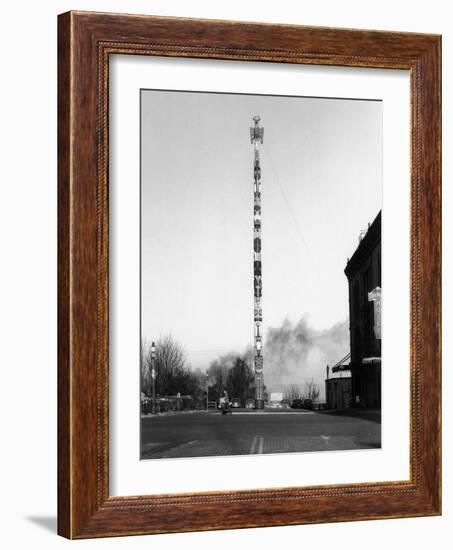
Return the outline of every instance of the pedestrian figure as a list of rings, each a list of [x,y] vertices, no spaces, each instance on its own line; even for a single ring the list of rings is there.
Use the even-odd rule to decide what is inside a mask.
[[[224,390],[224,393],[223,400],[224,398],[223,407],[222,413],[225,414],[229,413],[231,414],[230,404],[229,402],[229,398],[228,394],[226,390]]]

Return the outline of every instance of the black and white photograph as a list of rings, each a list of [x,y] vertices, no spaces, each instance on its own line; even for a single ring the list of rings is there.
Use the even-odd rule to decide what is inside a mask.
[[[383,101],[358,98],[283,96],[144,89],[140,91],[141,249],[140,289],[141,293],[140,374],[140,456],[141,460],[375,449],[381,448],[381,292],[382,142]]]
[[[453,22],[449,2],[367,2],[324,0],[317,2],[152,1],[46,0],[39,2],[4,3],[2,113],[3,147],[0,210],[2,245],[1,295],[2,435],[2,547],[6,550],[67,550],[72,543],[79,549],[176,550],[320,549],[348,550],[359,545],[371,550],[404,546],[414,550],[450,548],[453,519],[453,445],[452,368],[453,358],[453,185],[453,160],[445,152],[453,142]]]

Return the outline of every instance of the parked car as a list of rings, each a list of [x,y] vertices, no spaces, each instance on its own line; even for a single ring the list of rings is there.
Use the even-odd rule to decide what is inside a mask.
[[[232,399],[231,406],[234,408],[239,408],[240,406],[240,399],[236,397]]]
[[[255,406],[254,399],[249,398],[249,399],[246,400],[245,407],[248,409],[253,409]]]
[[[294,399],[290,406],[295,409],[302,409],[303,407],[303,400],[301,399]]]
[[[313,401],[310,399],[304,399],[303,404],[303,408],[305,409],[312,410],[313,408]]]

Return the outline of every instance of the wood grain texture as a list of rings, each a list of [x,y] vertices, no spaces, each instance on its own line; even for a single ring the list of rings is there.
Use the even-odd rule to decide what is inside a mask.
[[[441,285],[440,230],[441,224],[440,37],[431,35],[200,20],[142,16],[71,12],[59,16],[59,125],[58,132],[59,246],[59,348],[59,403],[58,532],[65,537],[76,538],[234,528],[430,515],[441,514],[441,440],[440,301]],[[410,481],[277,489],[127,497],[109,497],[108,480],[108,62],[110,54],[155,55],[363,67],[410,70],[411,78],[411,422]]]

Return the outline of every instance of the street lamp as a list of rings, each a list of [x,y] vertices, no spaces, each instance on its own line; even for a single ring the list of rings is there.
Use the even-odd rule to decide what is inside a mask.
[[[155,346],[154,342],[152,342],[151,349],[151,368],[152,390],[152,413],[155,414],[155,380],[156,376],[155,363]]]
[[[209,408],[208,392],[209,386],[209,375],[207,371],[206,376],[206,409],[208,412]]]

